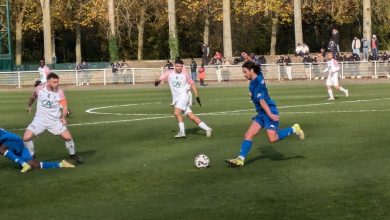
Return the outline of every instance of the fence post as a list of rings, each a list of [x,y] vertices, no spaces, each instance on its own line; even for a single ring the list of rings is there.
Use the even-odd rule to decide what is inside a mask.
[[[345,78],[344,75],[344,64],[345,63],[341,62],[341,78],[344,79]]]
[[[106,69],[104,69],[103,72],[103,78],[104,76],[103,81],[105,87],[106,85]]]
[[[18,75],[18,87],[16,88],[21,88],[21,74],[19,70]]]
[[[377,73],[377,63],[378,62],[374,61],[374,78],[377,79],[378,78]]]
[[[309,74],[309,80],[312,80],[312,70],[313,66],[312,65],[314,64],[310,63],[309,66],[310,69]]]
[[[131,68],[132,76],[132,84],[135,85],[135,69],[133,68]]]
[[[218,65],[217,68],[216,73],[218,82],[220,83],[221,81],[221,72],[220,65]]]
[[[281,81],[281,75],[280,66],[281,65],[277,64],[278,72],[278,81]]]

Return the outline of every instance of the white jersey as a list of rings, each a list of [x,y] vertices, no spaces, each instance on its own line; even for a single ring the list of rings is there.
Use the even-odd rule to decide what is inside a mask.
[[[41,84],[42,84],[46,83],[47,79],[46,78],[49,73],[50,73],[50,69],[45,65],[46,66],[40,67],[38,68],[38,72],[39,70]]]
[[[37,95],[37,108],[34,120],[37,120],[47,122],[59,121],[59,120],[61,116],[61,106],[65,106],[66,104],[66,100],[65,96],[63,92],[59,87],[57,91],[49,91],[47,88],[46,84],[44,84],[37,87],[36,86],[35,92]]]
[[[168,81],[171,91],[174,102],[175,101],[179,98],[185,97],[188,98],[188,93],[190,89],[190,86],[194,84],[194,82],[188,74],[183,72],[181,73],[177,73],[173,70],[169,70],[163,74],[160,78],[161,81]]]
[[[327,61],[327,69],[329,73],[329,76],[333,75],[333,74],[338,72],[340,69],[338,62],[334,59]]]

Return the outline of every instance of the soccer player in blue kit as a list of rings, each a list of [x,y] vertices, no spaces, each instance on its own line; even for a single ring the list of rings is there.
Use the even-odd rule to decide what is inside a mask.
[[[240,153],[237,158],[226,160],[227,165],[231,167],[240,167],[244,166],[244,161],[252,146],[253,137],[263,128],[267,131],[268,140],[272,143],[283,139],[288,136],[294,134],[298,135],[301,140],[304,140],[304,133],[298,124],[295,124],[291,127],[279,130],[279,113],[275,102],[270,98],[264,78],[259,65],[251,61],[248,61],[243,64],[242,69],[245,78],[250,80],[249,88],[251,99],[255,106],[257,112],[256,116],[252,118],[253,122],[245,134],[244,140],[242,143]]]
[[[22,168],[21,172],[26,172],[32,169],[38,169],[61,168],[73,168],[76,167],[65,160],[63,160],[60,162],[41,162],[34,160],[29,151],[25,146],[23,140],[17,135],[13,133],[0,128],[0,154],[20,165]]]

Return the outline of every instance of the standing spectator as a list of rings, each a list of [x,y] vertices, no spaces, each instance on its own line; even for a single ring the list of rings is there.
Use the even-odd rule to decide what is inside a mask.
[[[209,60],[208,60],[210,53],[210,47],[205,43],[203,43],[202,48],[202,65],[208,65]]]
[[[47,79],[46,79],[48,74],[50,73],[50,70],[48,66],[46,65],[44,60],[42,59],[41,61],[40,59],[38,71],[40,76],[40,79],[35,82],[35,87],[37,87],[39,85],[46,83]]]
[[[311,63],[313,62],[310,56],[308,55],[304,55],[303,61],[304,65],[304,69],[307,80],[308,79],[310,78],[311,67]]]
[[[171,60],[167,60],[167,61],[163,68],[165,68],[170,69],[168,70],[174,69],[173,64],[169,61]]]
[[[292,71],[291,60],[289,56],[285,56],[284,61],[286,67],[286,71],[288,79],[291,80],[292,80]]]
[[[127,83],[131,83],[132,81],[130,77],[130,74],[127,73],[129,66],[125,60],[124,58],[121,64],[120,63],[120,68],[125,85]]]
[[[191,77],[194,82],[198,81],[197,80],[197,64],[195,60],[193,59],[191,59],[190,70],[191,68]]]
[[[363,48],[363,59],[366,61],[368,61],[369,49],[369,44],[370,46],[369,42],[366,37],[363,37],[362,41],[361,39],[361,43]]]
[[[356,37],[355,36],[352,42],[352,48],[353,54],[356,54],[360,56],[361,40]]]
[[[379,46],[379,42],[375,34],[374,36],[373,34],[373,38],[371,40],[371,49],[372,55],[374,60],[378,60],[378,54]]]
[[[333,28],[332,33],[332,39],[336,45],[337,51],[337,56],[340,52],[340,46],[339,48],[340,40],[340,35],[337,29]]]
[[[205,85],[204,81],[205,79],[205,69],[203,63],[200,68],[198,70],[199,73],[200,87],[204,87]]]
[[[120,66],[121,65],[117,62],[115,63],[111,63],[113,78],[113,84],[116,85],[118,84],[118,72],[119,72],[118,70]]]
[[[320,54],[317,56],[321,56],[324,60],[326,56],[326,52],[325,48],[321,48],[320,50]]]
[[[82,73],[82,80],[81,85],[82,85],[86,84],[85,85],[89,86],[89,77],[88,72],[87,68],[88,70],[88,65],[85,60],[81,60],[83,61],[79,64],[79,71],[80,69]]]
[[[278,74],[281,78],[283,74],[284,76],[284,58],[283,56],[279,56],[279,57],[276,61],[277,66],[278,70]]]
[[[332,52],[333,57],[336,58],[338,53],[337,50],[337,46],[333,39],[330,39],[328,46],[328,51]]]

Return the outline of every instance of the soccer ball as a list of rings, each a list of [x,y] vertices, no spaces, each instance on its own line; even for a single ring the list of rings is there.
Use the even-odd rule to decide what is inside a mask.
[[[201,169],[206,168],[210,166],[210,160],[206,155],[202,154],[195,156],[194,164],[197,168]]]

